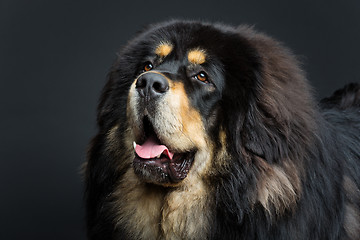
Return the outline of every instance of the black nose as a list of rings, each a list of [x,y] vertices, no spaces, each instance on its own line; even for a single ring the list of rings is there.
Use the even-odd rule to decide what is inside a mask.
[[[169,89],[169,84],[166,78],[163,76],[157,73],[146,73],[141,76],[138,79],[136,83],[136,88],[140,95],[148,100],[157,98],[161,96],[166,93]]]

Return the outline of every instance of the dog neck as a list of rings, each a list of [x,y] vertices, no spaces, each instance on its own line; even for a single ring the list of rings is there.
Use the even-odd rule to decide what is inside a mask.
[[[135,239],[188,239],[192,238],[201,239],[206,239],[209,228],[209,214],[211,211],[207,209],[211,206],[211,202],[208,196],[209,191],[204,183],[199,179],[192,179],[197,177],[192,175],[187,177],[181,186],[176,188],[169,188],[148,184],[141,182],[134,173],[131,167],[126,173],[115,193],[114,210],[117,215],[116,220],[116,226],[121,228],[125,231],[126,235],[133,237]]]

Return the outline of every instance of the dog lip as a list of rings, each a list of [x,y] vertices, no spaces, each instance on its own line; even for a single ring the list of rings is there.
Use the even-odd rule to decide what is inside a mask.
[[[189,153],[184,153],[182,154],[178,157],[174,157],[174,159],[170,162],[168,167],[169,169],[169,175],[172,181],[176,183],[177,182],[179,182],[187,177],[188,174],[193,162],[195,154],[192,152],[187,152]]]
[[[133,161],[133,166],[135,167],[135,171],[141,178],[145,176],[150,176],[152,182],[159,183],[166,183],[170,182],[173,183],[177,183],[181,181],[186,178],[189,172],[191,167],[194,160],[195,152],[175,153],[173,159],[169,159],[169,157],[164,154],[161,155],[160,158],[141,158],[135,151],[135,157]]]

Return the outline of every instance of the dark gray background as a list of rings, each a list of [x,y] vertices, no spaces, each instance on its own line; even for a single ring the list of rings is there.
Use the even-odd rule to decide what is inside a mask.
[[[133,34],[147,24],[171,18],[200,19],[234,24],[248,23],[282,41],[303,59],[305,68],[319,98],[329,95],[332,91],[349,82],[359,82],[360,76],[360,1],[284,1],[194,1],[126,1],[94,1],[0,0],[0,7],[0,152],[0,239],[84,239],[84,209],[82,201],[83,186],[79,172],[80,166],[85,160],[86,146],[89,140],[95,133],[95,111],[98,97],[105,80],[108,69],[115,58],[117,50],[128,41]]]

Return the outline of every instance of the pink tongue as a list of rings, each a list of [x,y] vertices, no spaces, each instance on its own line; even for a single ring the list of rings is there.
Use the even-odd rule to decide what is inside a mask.
[[[170,160],[172,159],[174,154],[170,152],[168,148],[164,145],[158,145],[158,144],[154,138],[150,138],[142,145],[140,145],[136,144],[135,149],[135,151],[139,157],[146,159],[148,159],[155,158],[163,153],[164,153],[168,156]]]

